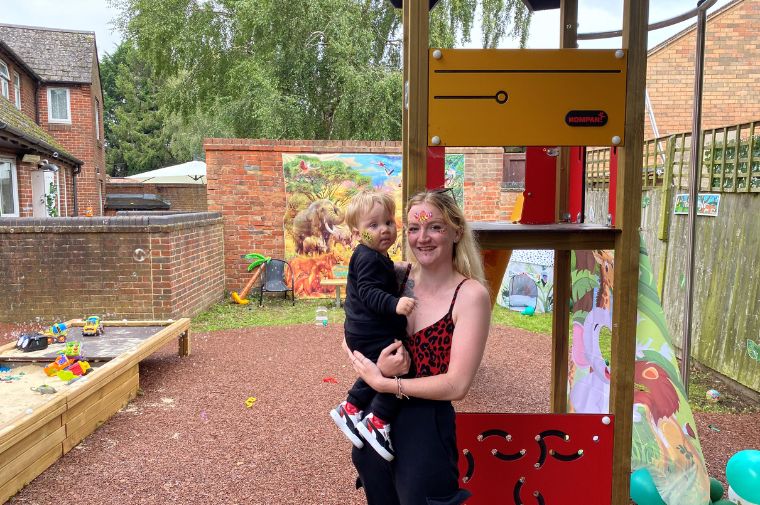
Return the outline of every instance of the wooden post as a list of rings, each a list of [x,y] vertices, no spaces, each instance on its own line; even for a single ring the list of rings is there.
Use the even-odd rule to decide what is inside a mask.
[[[179,356],[184,357],[189,356],[191,351],[191,343],[190,330],[189,328],[180,334],[178,341],[179,346],[178,351]]]
[[[403,5],[404,80],[404,99],[402,120],[403,178],[403,201],[406,202],[410,196],[426,188],[427,173],[428,77],[429,21],[428,2],[416,1],[405,1]]]
[[[625,0],[623,16],[623,49],[628,51],[625,132],[624,148],[620,148],[618,159],[618,171],[616,185],[617,208],[616,222],[621,231],[615,239],[614,301],[612,341],[610,408],[615,417],[614,435],[615,447],[613,460],[612,505],[625,505],[629,504],[629,493],[631,466],[632,427],[633,421],[632,415],[638,290],[642,176],[641,178],[645,100],[645,91],[649,0]]]
[[[560,414],[567,412],[567,387],[569,344],[569,306],[571,278],[569,250],[554,250],[554,303],[552,325],[552,386],[550,400],[551,413]],[[557,162],[555,221],[559,222],[566,221],[569,216],[569,187],[570,147],[561,147]],[[577,48],[577,28],[578,0],[562,0],[560,10],[561,38],[561,48]]]

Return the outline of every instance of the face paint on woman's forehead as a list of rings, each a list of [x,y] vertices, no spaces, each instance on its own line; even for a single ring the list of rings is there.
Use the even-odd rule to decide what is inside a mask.
[[[422,223],[430,219],[432,219],[433,215],[431,211],[421,210],[416,212],[413,215],[414,219],[421,223]]]

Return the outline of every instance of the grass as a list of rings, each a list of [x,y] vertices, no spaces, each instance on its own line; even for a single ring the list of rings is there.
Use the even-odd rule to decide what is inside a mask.
[[[264,306],[260,308],[256,300],[247,305],[237,305],[227,301],[217,304],[193,319],[193,331],[205,332],[260,326],[271,326],[314,323],[316,309],[320,306],[327,308],[329,323],[343,323],[345,316],[343,309],[335,306],[335,301],[331,299],[309,300],[297,300],[295,304],[281,298],[269,297],[264,300]],[[689,389],[689,402],[694,412],[729,413],[760,412],[760,406],[735,393],[707,371],[692,369]],[[492,313],[492,324],[521,329],[540,334],[551,335],[552,329],[552,314],[538,314],[527,316],[497,305]],[[604,357],[609,359],[611,355],[611,332],[605,328],[600,335],[600,348]],[[721,392],[720,402],[712,402],[707,399],[706,392],[712,388]]]

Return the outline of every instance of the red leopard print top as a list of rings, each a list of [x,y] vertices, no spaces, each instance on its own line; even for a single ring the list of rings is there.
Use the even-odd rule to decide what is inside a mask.
[[[450,359],[452,338],[455,325],[452,319],[452,311],[461,285],[468,279],[464,279],[456,287],[448,312],[438,321],[414,333],[409,339],[407,346],[416,370],[416,377],[422,377],[436,375],[447,372]]]

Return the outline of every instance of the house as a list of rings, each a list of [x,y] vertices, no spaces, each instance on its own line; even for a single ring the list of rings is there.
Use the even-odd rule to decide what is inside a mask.
[[[703,130],[750,122],[760,118],[760,73],[757,68],[760,57],[760,47],[757,28],[760,24],[760,2],[756,0],[732,0],[720,8],[711,10],[706,21],[702,121]],[[694,66],[696,47],[696,24],[695,23],[649,50],[647,61],[647,87],[658,135],[654,134],[649,113],[645,120],[645,135],[647,139],[691,131],[692,121],[694,82]]]
[[[94,32],[0,24],[0,216],[36,217],[90,215],[102,215],[105,190],[105,160],[103,118],[103,101]]]

